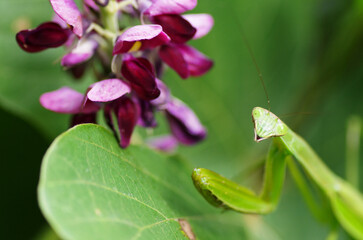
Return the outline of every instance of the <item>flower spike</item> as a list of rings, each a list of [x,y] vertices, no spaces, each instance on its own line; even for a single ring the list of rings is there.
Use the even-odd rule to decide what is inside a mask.
[[[208,33],[213,25],[213,18],[207,14],[195,14],[179,15],[196,7],[197,0],[80,0],[81,11],[74,0],[49,0],[55,13],[51,22],[46,22],[33,29],[20,31],[16,36],[16,41],[22,49],[28,52],[39,52],[49,48],[62,46],[67,50],[60,62],[64,70],[68,71],[75,79],[79,79],[86,73],[93,73],[95,82],[89,86],[83,94],[67,87],[42,94],[39,101],[44,108],[54,112],[72,115],[70,125],[72,126],[84,123],[97,123],[98,111],[103,111],[105,121],[114,133],[122,148],[129,146],[134,127],[153,128],[158,127],[156,115],[159,111],[166,117],[172,134],[150,140],[150,146],[163,151],[173,151],[178,144],[191,145],[199,142],[206,137],[206,131],[193,111],[182,102],[174,98],[165,82],[161,80],[167,64],[184,79],[193,76],[199,76],[207,72],[212,67],[213,62],[197,50],[187,45],[187,41],[202,37]],[[139,20],[141,25],[132,25]]]

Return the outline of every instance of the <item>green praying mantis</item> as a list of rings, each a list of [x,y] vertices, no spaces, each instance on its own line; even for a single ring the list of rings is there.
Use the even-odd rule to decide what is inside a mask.
[[[255,107],[252,112],[252,116],[254,124],[255,141],[259,142],[273,137],[271,146],[266,159],[265,166],[263,189],[260,194],[256,194],[252,191],[212,171],[201,168],[195,168],[192,175],[193,181],[195,186],[205,199],[214,206],[232,210],[244,213],[261,214],[266,214],[272,212],[277,206],[281,193],[285,176],[286,167],[288,166],[291,171],[294,178],[307,201],[309,206],[316,214],[318,219],[322,216],[328,216],[328,221],[334,221],[331,225],[336,227],[338,222],[354,239],[363,239],[363,196],[347,182],[336,175],[328,168],[304,139],[295,133],[273,113],[260,107]],[[311,201],[313,197],[307,186],[305,181],[295,163],[293,159],[294,157],[305,171],[310,179],[318,186],[318,189],[328,204],[318,207]],[[323,211],[323,213],[319,215],[319,211]]]

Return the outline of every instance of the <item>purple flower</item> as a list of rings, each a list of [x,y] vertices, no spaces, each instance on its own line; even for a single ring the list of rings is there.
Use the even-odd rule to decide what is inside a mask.
[[[97,112],[101,107],[98,102],[109,102],[121,97],[126,94],[130,92],[129,87],[119,79],[105,79],[107,80],[100,81],[90,86],[85,95],[82,94],[72,89],[67,87],[63,87],[57,90],[50,92],[45,93],[41,95],[40,100],[41,105],[45,108],[54,112],[60,113],[71,114],[78,114],[82,113],[85,114]]]
[[[164,32],[170,37],[172,42],[177,43],[184,43],[192,39],[195,34],[197,30],[185,19],[182,16],[174,14],[166,14],[162,15],[157,15],[152,17],[151,19],[153,23],[158,24],[162,26]]]
[[[138,0],[134,1],[118,0],[82,0],[83,10],[79,10],[74,0],[49,0],[55,13],[52,22],[43,23],[34,29],[21,31],[17,34],[16,39],[20,47],[27,52],[37,52],[50,48],[65,46],[67,53],[62,57],[61,64],[76,78],[81,78],[89,64],[93,64],[93,72],[97,80],[111,78],[91,84],[84,94],[78,92],[67,87],[43,94],[40,98],[41,105],[48,110],[65,114],[72,114],[71,126],[83,123],[96,123],[98,111],[103,110],[106,122],[119,140],[121,148],[126,148],[130,143],[130,139],[136,125],[147,128],[158,126],[155,117],[156,112],[162,112],[168,121],[172,134],[152,139],[150,143],[153,147],[165,151],[172,151],[179,143],[188,145],[196,143],[205,138],[206,131],[192,110],[179,100],[174,98],[168,88],[161,79],[166,64],[176,71],[182,78],[201,75],[207,72],[214,63],[204,55],[193,48],[185,45],[187,41],[202,37],[208,33],[213,25],[213,18],[207,14],[197,14],[179,15],[186,11],[191,10],[196,6],[198,0]],[[142,25],[130,26],[134,21],[126,21],[121,24],[124,15],[127,18],[141,20]]]
[[[71,127],[81,124],[90,123],[96,124],[97,123],[96,118],[97,116],[95,111],[94,113],[90,113],[86,114],[81,113],[73,115],[70,126]]]
[[[88,12],[90,8],[96,11],[99,11],[99,8],[97,4],[98,4],[98,1],[92,0],[83,0],[84,6],[87,10]]]
[[[154,107],[151,103],[150,101],[146,101],[138,98],[134,98],[134,100],[137,104],[139,113],[139,118],[137,124],[143,127],[149,127],[153,128],[157,126],[157,124],[154,115]]]
[[[162,27],[159,25],[154,25],[151,24],[147,25],[139,25],[132,27],[128,29],[122,34],[117,38],[113,51],[113,55],[120,54],[128,52],[139,51],[156,47],[166,43],[170,41],[170,39],[165,32],[162,31]]]
[[[152,148],[165,152],[173,152],[178,145],[178,141],[174,136],[170,135],[163,135],[165,136],[160,136],[151,138],[146,141],[146,144],[150,146]]]
[[[106,121],[110,128],[115,132],[115,128],[114,125],[112,115],[113,113],[116,116],[119,130],[120,138],[120,146],[125,149],[130,143],[131,136],[135,126],[139,118],[139,112],[136,104],[129,98],[124,96],[106,105],[104,109],[104,113]],[[115,135],[117,136],[116,132]]]
[[[175,138],[181,143],[188,145],[196,144],[205,138],[206,134],[206,130],[205,129],[193,111],[186,105],[178,99],[173,99],[173,101],[168,104],[166,108],[166,113],[170,128]]]
[[[98,5],[103,6],[103,7],[108,5],[109,1],[110,0],[94,0]]]
[[[105,103],[104,108],[104,112],[106,120],[111,129],[115,132],[112,116],[114,113],[117,119],[119,133],[121,137],[120,142],[120,146],[124,148],[129,145],[131,136],[135,126],[140,116],[140,111],[136,103],[127,96],[131,91],[130,87],[120,79],[106,79],[93,84],[88,89],[85,95],[67,87],[61,88],[52,92],[44,93],[40,98],[41,105],[47,109],[55,112],[62,113],[75,114],[72,118],[71,126],[83,123],[96,123],[96,114],[102,106],[100,103]]]
[[[105,79],[107,80],[100,81],[91,85],[89,90],[87,94],[87,98],[92,101],[95,102],[109,102],[119,98],[124,95],[131,92],[131,90],[129,86],[121,80],[119,79]]]
[[[164,14],[180,14],[185,12],[186,11],[194,9],[197,4],[197,0],[150,0],[148,1],[152,3],[148,5],[150,5],[144,12],[143,10],[143,14],[152,16]],[[145,0],[141,1],[145,2]],[[142,4],[146,5],[146,3]]]
[[[193,35],[193,39],[198,39],[204,36],[209,33],[212,28],[214,24],[214,21],[212,16],[208,14],[187,14],[181,16],[186,20],[197,30],[194,36]]]
[[[40,102],[43,107],[54,112],[70,114],[87,113],[97,112],[99,110],[99,106],[97,104],[90,102],[86,104],[87,100],[84,95],[70,88],[66,87],[59,88],[60,89],[42,94],[40,98]]]
[[[24,50],[31,53],[38,52],[50,48],[55,48],[61,46],[67,42],[69,35],[69,30],[63,28],[58,24],[54,22],[45,22],[34,29],[28,30],[24,30],[17,33],[16,38],[18,45]]]
[[[61,64],[66,67],[72,67],[78,64],[85,62],[91,58],[96,50],[98,46],[97,42],[91,38],[87,38],[85,39],[81,39],[78,43],[76,47],[69,53],[64,56],[61,61]]]
[[[121,70],[122,75],[129,81],[133,90],[135,90],[139,97],[145,100],[151,100],[156,98],[160,95],[160,91],[157,87],[154,71],[152,66],[150,62],[145,58],[135,58],[131,56],[127,56],[123,62]]]
[[[72,30],[78,37],[82,37],[83,33],[83,28],[82,15],[77,6],[73,0],[50,0],[50,2],[56,14],[65,22],[69,25],[71,26]]]
[[[213,66],[213,62],[209,59],[203,54],[195,49],[189,46],[181,44],[168,44],[161,47],[159,51],[159,55],[163,61],[178,73],[181,77],[185,79],[191,76],[200,76],[204,74]]]
[[[158,110],[162,110],[165,109],[165,105],[171,101],[172,99],[170,92],[170,91],[166,85],[160,80],[156,78],[156,80],[157,86],[160,91],[160,95],[155,99],[151,100],[150,103],[154,106],[158,108]]]
[[[83,62],[83,63],[78,64],[68,68],[67,70],[68,70],[75,79],[80,79],[84,74],[87,68],[88,64],[87,62]]]

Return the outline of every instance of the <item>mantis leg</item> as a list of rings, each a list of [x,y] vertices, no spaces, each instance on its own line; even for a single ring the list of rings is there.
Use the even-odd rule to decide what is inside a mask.
[[[287,158],[289,158],[289,153],[281,148],[283,147],[278,142],[274,142],[271,146],[265,163],[264,182],[262,191],[260,195],[255,194],[254,192],[216,173],[206,169],[200,168],[195,169],[192,176],[196,187],[206,200],[215,206],[230,209],[244,213],[252,213],[265,214],[271,212],[276,208],[281,192],[285,176],[286,162]]]

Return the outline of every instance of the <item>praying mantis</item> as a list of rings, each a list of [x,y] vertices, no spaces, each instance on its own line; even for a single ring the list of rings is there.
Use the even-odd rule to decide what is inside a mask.
[[[304,197],[312,199],[312,194],[306,186],[305,179],[301,178],[299,170],[295,164],[293,157],[300,164],[313,183],[317,185],[319,190],[328,203],[327,206],[317,207],[310,204],[310,208],[318,215],[320,210],[334,222],[331,226],[336,226],[338,222],[350,235],[356,239],[363,239],[363,196],[347,182],[336,175],[328,168],[304,139],[295,133],[282,121],[273,113],[261,107],[255,107],[252,112],[252,118],[254,123],[255,141],[259,142],[273,137],[265,164],[264,181],[261,193],[257,194],[250,190],[210,170],[202,168],[197,168],[193,170],[192,178],[195,186],[205,199],[214,206],[237,211],[242,213],[265,214],[272,212],[277,207],[284,181],[286,168],[288,166],[300,189],[303,193]]]

